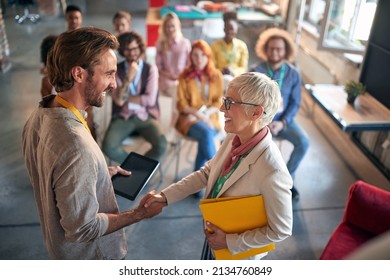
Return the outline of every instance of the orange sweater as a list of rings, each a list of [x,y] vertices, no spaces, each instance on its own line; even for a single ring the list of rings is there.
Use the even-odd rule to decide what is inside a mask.
[[[208,97],[207,101],[203,98],[201,90],[198,86],[197,82],[195,78],[188,80],[182,77],[179,78],[177,108],[180,114],[176,126],[177,130],[182,134],[187,135],[189,128],[195,123],[199,121],[189,117],[189,115],[184,113],[183,110],[188,107],[191,107],[197,110],[199,110],[204,104],[207,108],[211,107],[215,107],[219,108],[221,105],[221,101],[223,94],[223,77],[220,71],[217,69],[217,73],[213,80],[208,82]],[[218,113],[210,114],[210,119],[218,131],[221,129],[218,118]],[[205,88],[207,78],[204,77],[201,83],[203,88]]]

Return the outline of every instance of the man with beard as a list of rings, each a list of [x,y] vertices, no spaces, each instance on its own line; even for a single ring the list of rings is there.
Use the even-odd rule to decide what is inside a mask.
[[[122,147],[121,143],[130,135],[134,133],[138,134],[151,144],[151,149],[144,155],[159,161],[165,153],[167,146],[167,141],[163,133],[158,121],[160,114],[158,103],[158,70],[156,66],[148,63],[143,60],[145,52],[145,44],[141,36],[135,32],[127,32],[122,34],[118,37],[119,45],[119,54],[126,59],[118,65],[118,71],[116,76],[118,87],[112,94],[113,102],[113,115],[103,141],[103,150],[109,158],[119,163],[123,162],[128,154]]]
[[[250,71],[263,73],[267,75],[278,83],[282,97],[282,103],[280,107],[280,111],[276,114],[273,120],[269,125],[270,130],[273,135],[291,142],[294,147],[287,164],[287,168],[294,179],[295,172],[307,151],[309,144],[309,140],[306,133],[294,119],[299,109],[301,100],[301,79],[300,74],[296,68],[291,63],[295,57],[295,50],[294,43],[287,31],[277,28],[270,28],[263,32],[258,38],[255,49],[256,53],[262,61]],[[297,201],[299,198],[299,194],[294,185],[291,190],[293,200]]]
[[[67,32],[77,29],[81,27],[83,22],[83,15],[82,11],[79,6],[73,5],[67,5],[65,12],[65,18],[67,26]],[[89,128],[94,139],[96,140],[97,138],[94,120],[94,116],[93,107],[89,107],[86,109],[87,115],[86,120]]]
[[[127,253],[127,241],[123,228],[145,218],[149,218],[161,212],[161,204],[149,210],[140,205],[135,209],[119,212],[112,185],[111,177],[116,174],[130,175],[130,173],[117,166],[108,167],[103,154],[91,135],[85,120],[85,111],[88,106],[102,107],[106,93],[116,88],[115,74],[117,69],[115,51],[118,46],[118,42],[115,36],[108,32],[97,28],[82,28],[60,34],[48,57],[47,64],[50,82],[55,88],[58,95],[49,95],[42,100],[39,107],[32,113],[23,130],[23,150],[25,161],[33,188],[46,247],[52,259],[123,259]]]
[[[82,26],[83,18],[82,12],[80,8],[78,6],[74,5],[68,5],[65,11],[65,18],[67,25],[67,31],[71,31],[79,28]]]

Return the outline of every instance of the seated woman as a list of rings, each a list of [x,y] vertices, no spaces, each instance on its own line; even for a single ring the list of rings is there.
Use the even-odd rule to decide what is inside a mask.
[[[223,95],[223,78],[221,72],[216,69],[212,60],[212,52],[210,46],[204,40],[197,40],[192,45],[192,49],[190,55],[190,63],[179,76],[178,96],[177,107],[179,115],[176,125],[177,130],[181,133],[195,139],[198,143],[198,149],[194,169],[195,171],[201,168],[205,162],[212,158],[216,152],[214,137],[220,129],[218,117],[218,109],[221,104],[221,99]]]
[[[191,50],[191,42],[186,38],[182,34],[180,21],[177,15],[173,13],[167,13],[162,19],[162,23],[159,30],[159,36],[156,47],[156,64],[159,71],[159,91],[160,95],[171,97],[173,107],[171,121],[169,128],[173,128],[177,120],[178,113],[176,108],[177,92],[177,88],[179,75],[189,63],[189,54]],[[174,136],[174,130],[172,130],[167,132],[167,137],[170,141]]]
[[[120,10],[116,12],[113,17],[113,21],[114,33],[117,37],[126,32],[130,32],[131,30],[131,23],[132,18],[130,13],[126,11],[122,10]]]
[[[229,82],[236,76],[240,75],[248,71],[248,66],[249,54],[247,46],[245,42],[237,38],[238,27],[237,14],[234,12],[227,12],[223,14],[225,38],[220,39],[215,41],[211,44],[211,48],[213,53],[213,60],[216,67],[223,73],[224,77],[224,86],[226,90]]]

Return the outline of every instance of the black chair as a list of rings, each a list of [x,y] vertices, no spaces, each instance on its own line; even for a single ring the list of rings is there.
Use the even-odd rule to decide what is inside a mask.
[[[34,14],[30,13],[29,9],[29,5],[30,6],[34,4],[34,1],[30,0],[19,0],[15,2],[17,3],[16,4],[23,7],[24,12],[23,15],[17,15],[16,14],[15,19],[18,24],[21,24],[28,20],[33,23],[35,23],[40,19],[40,15],[38,14]]]

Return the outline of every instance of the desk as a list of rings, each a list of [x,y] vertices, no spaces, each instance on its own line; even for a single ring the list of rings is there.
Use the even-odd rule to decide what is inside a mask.
[[[355,102],[354,106],[347,103],[346,99],[347,95],[341,85],[319,84],[314,85],[305,85],[305,87],[311,95],[315,102],[319,104],[322,108],[343,131],[350,132],[380,130],[390,130],[390,110],[369,94],[367,93],[358,97]]]
[[[223,12],[201,12],[196,8],[191,7],[191,11],[177,11],[175,7],[167,6],[166,7],[156,8],[149,8],[147,12],[146,22],[147,28],[147,46],[155,46],[158,36],[158,29],[161,22],[161,18],[166,14],[170,12],[174,12],[178,16],[180,20],[202,20],[212,18],[223,18]],[[283,19],[280,15],[274,16],[270,16],[260,11],[255,11],[241,8],[237,10],[237,18],[239,22],[247,24],[266,24],[279,25],[283,23]]]
[[[237,18],[239,22],[245,22],[266,23],[270,23],[274,24],[275,23],[280,24],[282,20],[282,17],[278,15],[276,16],[270,16],[260,11],[251,10],[242,8],[238,8],[237,11]],[[191,11],[178,11],[173,7],[162,7],[160,10],[160,15],[161,17],[170,12],[176,13],[179,18],[182,19],[198,20],[212,18],[223,18],[223,12],[201,12],[197,9],[191,7]]]
[[[306,90],[309,92],[315,103],[319,104],[324,111],[339,128],[350,134],[350,138],[357,146],[386,177],[390,180],[390,172],[387,153],[388,149],[384,146],[386,142],[385,140],[390,136],[390,110],[385,106],[369,94],[362,95],[357,98],[353,106],[347,103],[347,95],[342,86],[329,84],[317,84],[313,85],[305,85]],[[337,141],[336,148],[342,154],[346,153],[356,159],[353,165],[360,166],[357,159],[352,153],[347,144],[341,142],[345,137],[341,135],[337,137],[337,132],[328,137],[333,141],[336,137]],[[327,135],[327,130],[324,135]]]

